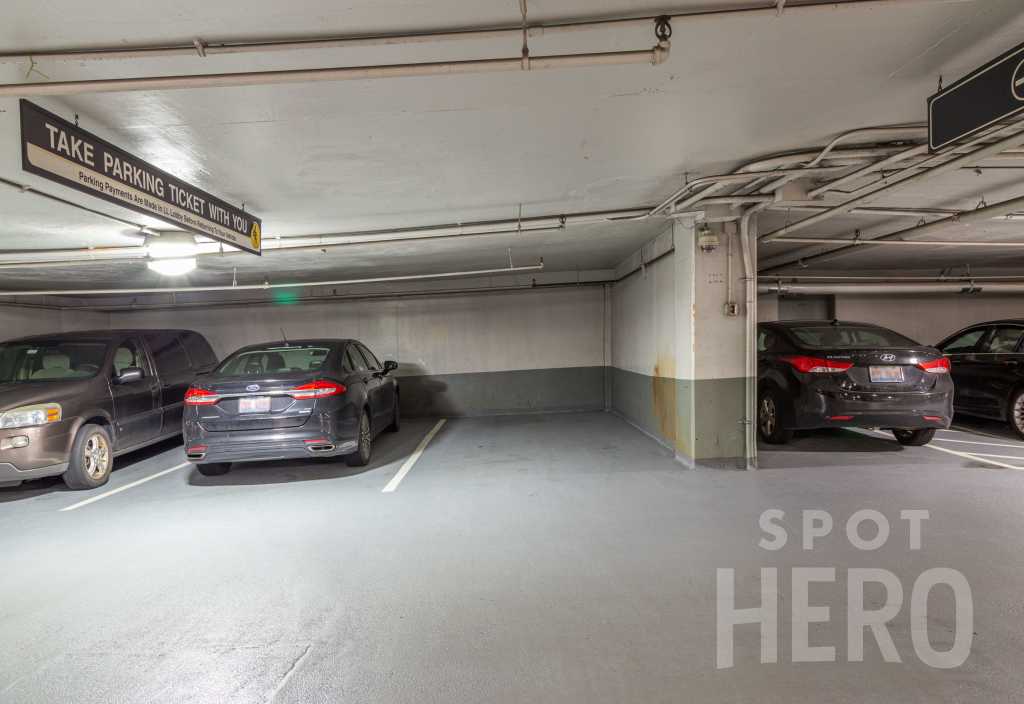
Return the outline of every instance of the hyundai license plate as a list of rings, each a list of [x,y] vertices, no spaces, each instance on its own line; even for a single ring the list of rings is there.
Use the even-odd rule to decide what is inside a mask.
[[[270,412],[271,406],[271,398],[268,396],[261,396],[259,397],[245,397],[239,398],[239,413],[266,413]]]
[[[904,372],[902,366],[870,366],[869,373],[871,382],[876,383],[898,383],[904,381]]]

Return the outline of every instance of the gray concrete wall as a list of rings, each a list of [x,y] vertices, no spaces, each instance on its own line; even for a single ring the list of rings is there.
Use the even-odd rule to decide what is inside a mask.
[[[105,313],[72,310],[44,307],[31,307],[0,305],[0,340],[4,340],[31,335],[87,329],[106,329],[109,325],[109,316]]]
[[[281,338],[282,327],[288,337],[350,337],[362,340],[382,359],[398,360],[403,407],[408,414],[437,415],[477,415],[497,413],[566,410],[596,410],[604,407],[604,292],[600,286],[357,301],[330,301],[285,305],[222,306],[114,313],[112,325],[130,327],[182,327],[194,329],[206,335],[221,358],[243,345]]]

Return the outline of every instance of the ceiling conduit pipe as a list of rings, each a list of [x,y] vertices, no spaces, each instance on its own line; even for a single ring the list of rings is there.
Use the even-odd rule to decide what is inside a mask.
[[[0,63],[43,59],[75,61],[142,58],[166,56],[203,57],[230,54],[412,44],[458,40],[490,40],[522,37],[524,26],[518,24],[495,27],[468,28],[418,32],[331,36],[311,36],[271,39],[195,40],[190,43],[40,50],[21,50],[0,53]],[[571,32],[605,29],[618,30],[646,26],[660,17],[648,15],[529,24],[525,28],[528,38]],[[786,17],[796,13],[827,12],[834,16],[838,11],[900,7],[929,4],[962,4],[975,0],[848,0],[840,4],[833,0],[819,0],[786,5]],[[731,16],[775,16],[775,4],[762,3],[745,7],[703,10],[668,15],[669,21],[689,22]]]
[[[670,42],[660,41],[652,49],[643,50],[505,58],[367,66],[338,67],[162,76],[41,82],[0,85],[0,97],[28,97],[89,94],[95,93],[213,88],[404,77],[539,70],[634,64],[662,64],[669,58]]]
[[[831,241],[823,244],[836,244],[840,247],[831,251],[800,258],[805,265],[811,262],[829,260],[850,252],[855,248],[875,244],[891,243],[899,238],[906,237],[914,237],[932,234],[957,226],[968,226],[1010,214],[1024,206],[1024,197],[1019,197],[961,213],[922,225],[901,230],[872,239],[855,242],[849,239]],[[965,243],[966,246],[1019,247],[1020,243],[1008,243],[986,242],[982,244]],[[795,261],[768,267],[765,272],[775,271],[791,266]],[[791,238],[776,237],[762,240],[765,244],[778,240],[801,241],[803,238]],[[927,242],[926,245],[936,245],[938,242]],[[899,244],[911,244],[905,241]],[[957,245],[954,241],[948,245]],[[1021,134],[1015,136],[1022,139]]]
[[[974,281],[959,282],[905,283],[788,283],[780,281],[775,283],[760,283],[757,287],[759,293],[766,294],[795,295],[823,295],[838,294],[861,295],[925,294],[939,294],[1024,293],[1024,283],[1001,282],[985,283],[978,283]]]
[[[904,174],[895,181],[876,186],[866,193],[792,224],[786,225],[762,237],[763,242],[793,233],[850,211],[858,206],[869,202],[905,186],[924,181],[960,168],[978,159],[997,154],[1006,149],[1019,146],[1024,143],[1024,129],[973,151],[921,172]]]
[[[543,258],[536,265],[510,266],[501,268],[451,272],[356,279],[283,283],[240,284],[209,286],[160,287],[144,288],[87,289],[75,290],[62,289],[54,290],[0,290],[0,296],[7,297],[42,296],[130,295],[261,290],[308,288],[328,286],[340,286],[422,280],[433,280],[511,274],[542,271],[544,267]]]

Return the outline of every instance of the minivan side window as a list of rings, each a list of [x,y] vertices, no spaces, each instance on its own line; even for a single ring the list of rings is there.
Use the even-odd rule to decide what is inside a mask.
[[[181,334],[181,341],[191,361],[193,369],[204,369],[215,366],[218,361],[215,354],[206,340],[200,335],[194,332],[188,331]]]
[[[162,377],[190,370],[190,366],[188,357],[178,338],[177,333],[154,333],[146,335],[158,371]]]
[[[942,347],[943,354],[948,354],[965,353],[973,351],[987,330],[987,328],[977,328],[966,332],[952,339]]]

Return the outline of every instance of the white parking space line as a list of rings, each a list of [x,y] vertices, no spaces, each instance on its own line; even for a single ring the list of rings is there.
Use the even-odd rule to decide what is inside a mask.
[[[985,457],[1003,459],[1011,459],[1024,461],[1024,456],[1008,455],[975,452],[971,452],[972,455],[979,457]]]
[[[1024,467],[1015,466],[979,455],[959,451],[931,444],[923,446],[929,449],[976,461],[982,463],[1005,469],[1024,471]],[[874,433],[882,436],[889,437],[889,433],[876,430]],[[1024,458],[1012,458],[1024,461]]]
[[[413,467],[432,439],[445,423],[447,419],[441,418],[435,425],[424,437],[410,457],[405,462],[394,476],[384,488],[382,493],[391,493],[395,491],[403,479]]]
[[[135,487],[170,473],[192,465],[192,462],[185,462],[132,482],[123,486],[60,509],[61,512],[75,510]]]
[[[976,441],[955,439],[951,438],[939,438],[937,437],[932,441],[937,442],[943,442],[978,445],[990,447],[1004,447],[1024,450],[1024,443],[1016,444],[989,442]]]
[[[956,432],[964,434],[974,435],[995,438],[993,439],[1005,440],[1009,439],[1004,436],[999,435],[980,430],[978,430],[953,426],[948,430],[940,430],[937,432]]]

